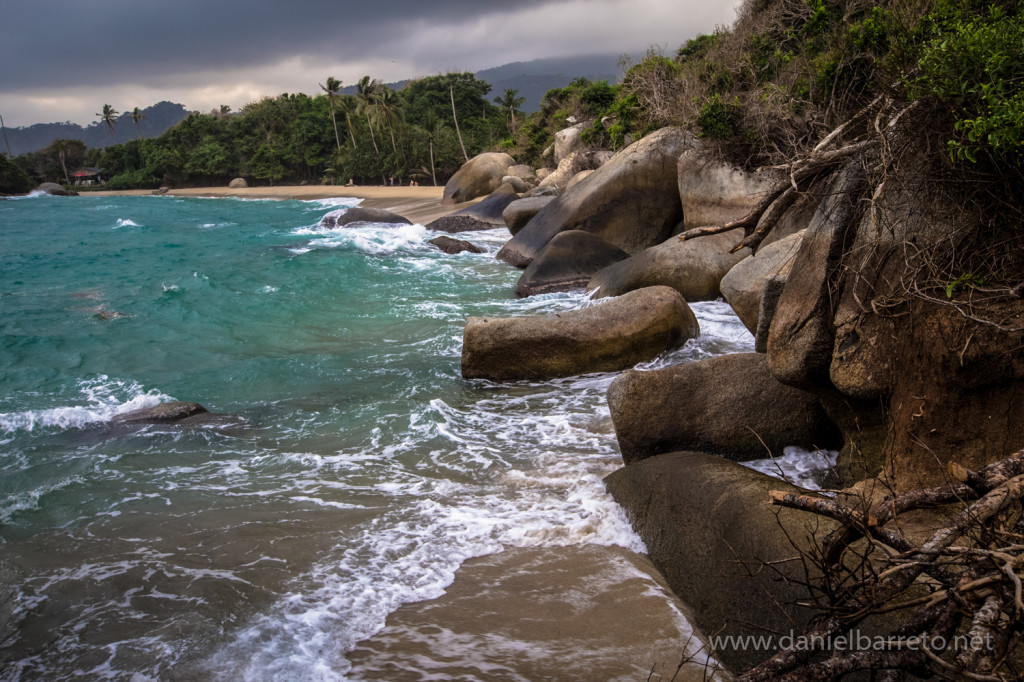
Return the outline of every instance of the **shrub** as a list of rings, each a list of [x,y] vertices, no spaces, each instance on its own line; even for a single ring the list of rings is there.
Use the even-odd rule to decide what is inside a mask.
[[[35,186],[33,182],[25,172],[4,155],[0,153],[0,194],[19,194],[26,193],[32,190]]]

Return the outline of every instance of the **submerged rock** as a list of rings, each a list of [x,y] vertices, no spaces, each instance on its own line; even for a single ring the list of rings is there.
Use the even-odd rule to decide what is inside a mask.
[[[651,359],[699,334],[699,326],[693,313],[678,293],[666,287],[650,287],[601,304],[575,311],[545,316],[508,318],[471,317],[467,322],[464,333],[462,360],[462,377],[488,379],[497,381],[542,380],[594,372],[617,371]]]
[[[839,448],[842,437],[827,417],[817,398],[809,393],[783,385],[771,374],[765,354],[744,353],[720,356],[652,371],[628,371],[616,378],[608,388],[608,402],[623,459],[626,463],[676,450],[694,450],[713,453],[737,460],[762,458],[770,454],[781,455],[786,445],[812,448]]]
[[[200,404],[191,402],[173,401],[115,416],[110,422],[114,424],[172,423],[209,412]]]
[[[454,239],[446,236],[440,236],[430,240],[428,243],[432,244],[445,253],[454,255],[466,251],[473,253],[484,253],[483,249],[467,241]]]
[[[355,224],[372,223],[395,224],[409,225],[413,223],[405,218],[392,212],[380,209],[357,207],[350,208],[333,211],[323,216],[318,225],[323,228],[347,227]]]

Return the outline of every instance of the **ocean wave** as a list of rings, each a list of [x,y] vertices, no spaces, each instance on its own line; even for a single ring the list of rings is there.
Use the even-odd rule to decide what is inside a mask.
[[[147,390],[135,381],[120,381],[102,375],[78,382],[78,388],[85,400],[84,404],[8,413],[0,413],[0,430],[6,433],[31,432],[38,428],[75,429],[110,420],[116,415],[153,406],[174,399],[154,389]]]
[[[137,223],[130,219],[118,219],[114,228],[112,229],[117,229],[123,227],[141,227],[141,225]]]
[[[318,237],[307,242],[306,249],[350,249],[373,255],[382,255],[420,251],[426,248],[426,230],[420,225],[394,225],[368,224],[364,226],[326,229],[322,228],[298,228],[291,234],[302,235],[314,235]],[[297,247],[292,251],[298,251],[304,247]]]

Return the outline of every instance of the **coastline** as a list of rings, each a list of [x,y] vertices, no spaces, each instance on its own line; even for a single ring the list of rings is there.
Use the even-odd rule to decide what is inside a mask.
[[[217,187],[184,188],[169,190],[165,196],[216,198],[268,199],[285,200],[309,200],[333,198],[361,198],[360,206],[392,211],[416,223],[425,224],[476,202],[467,202],[463,204],[441,204],[444,187],[409,186],[343,186],[313,185],[291,186],[278,186],[237,188]],[[119,191],[99,190],[85,192],[82,196],[153,196],[153,190],[125,190]]]

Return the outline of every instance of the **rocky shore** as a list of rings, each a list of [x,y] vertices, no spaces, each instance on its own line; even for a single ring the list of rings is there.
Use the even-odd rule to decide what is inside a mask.
[[[729,638],[810,629],[842,588],[828,571],[860,559],[843,579],[854,583],[888,565],[865,550],[836,549],[834,534],[871,521],[857,514],[906,493],[950,484],[950,471],[964,471],[964,482],[1024,446],[1024,302],[1011,292],[984,306],[926,269],[972,243],[980,231],[974,216],[936,195],[923,159],[890,168],[879,150],[902,133],[895,119],[876,142],[851,151],[824,148],[784,169],[749,171],[732,164],[710,145],[681,129],[664,128],[612,155],[563,146],[556,150],[556,172],[521,169],[508,154],[484,154],[468,162],[444,188],[284,189],[172,192],[179,195],[297,198],[361,196],[364,207],[385,209],[446,231],[470,232],[505,224],[511,236],[497,258],[524,271],[517,296],[581,287],[610,299],[574,313],[541,318],[469,319],[465,329],[462,372],[468,378],[504,381],[625,370],[700,332],[686,303],[724,296],[758,340],[758,353],[720,357],[649,372],[626,371],[610,386],[608,399],[625,466],[607,478],[608,490],[626,510],[670,587],[691,608],[702,631]],[[788,445],[842,450],[831,480],[840,497],[818,496],[780,514],[775,504],[804,492],[734,463],[779,453]],[[943,507],[915,519],[913,532],[893,514],[881,532],[890,550],[914,546],[912,537],[944,526],[961,508]],[[770,652],[733,647],[712,652],[734,671],[754,669]],[[864,620],[866,613],[848,623],[891,633],[906,624],[906,615]],[[816,505],[833,513],[825,520],[805,512]],[[822,556],[822,546],[829,543],[837,555]]]

